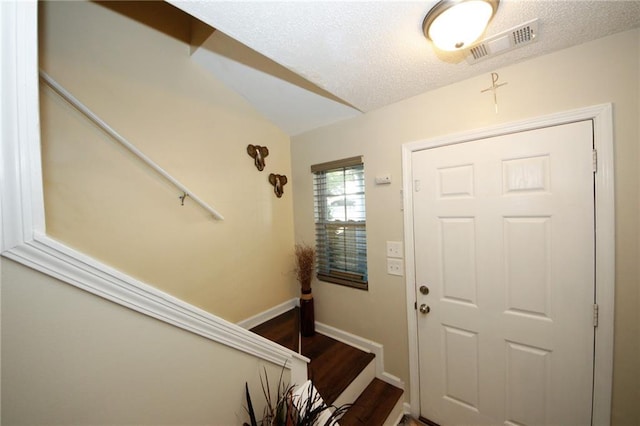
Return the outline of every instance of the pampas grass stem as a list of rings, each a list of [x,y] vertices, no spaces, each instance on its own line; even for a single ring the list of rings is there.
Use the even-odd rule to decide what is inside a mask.
[[[301,289],[305,292],[311,291],[311,282],[315,269],[315,256],[316,258],[315,248],[301,243],[295,245],[295,251],[296,267],[295,271],[297,276],[297,279],[301,285]]]

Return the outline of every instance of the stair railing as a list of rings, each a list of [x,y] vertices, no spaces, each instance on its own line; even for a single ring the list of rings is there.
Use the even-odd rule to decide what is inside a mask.
[[[97,126],[154,170],[180,190],[182,194],[179,198],[184,204],[184,200],[187,196],[210,213],[216,220],[223,220],[224,218],[221,214],[193,193],[185,186],[154,162],[134,145],[128,141],[107,123],[80,101],[76,98],[67,90],[44,71],[40,70],[40,79],[56,92],[60,96]]]

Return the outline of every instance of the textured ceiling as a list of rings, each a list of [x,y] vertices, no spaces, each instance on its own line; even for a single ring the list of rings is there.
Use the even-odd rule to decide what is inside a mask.
[[[191,1],[169,0],[175,5],[238,42],[316,85],[314,96],[323,96],[321,92],[332,94],[331,104],[344,110],[345,104],[352,111],[366,112],[427,91],[497,69],[531,57],[541,55],[611,34],[640,26],[640,1],[600,0],[503,0],[485,35],[490,37],[537,17],[539,27],[536,42],[470,65],[461,54],[445,54],[434,50],[422,34],[422,20],[435,1],[284,1]],[[289,131],[295,134],[326,123],[323,119]],[[323,108],[309,108],[306,114],[324,113]],[[299,115],[304,106],[296,104],[295,108]],[[247,86],[241,81],[235,81],[238,87]],[[333,120],[340,119],[341,114],[334,114]],[[251,93],[242,94],[251,100]],[[250,62],[243,65],[251,68]]]

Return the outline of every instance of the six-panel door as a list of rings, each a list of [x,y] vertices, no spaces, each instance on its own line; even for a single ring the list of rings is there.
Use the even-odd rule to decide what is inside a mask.
[[[592,319],[594,295],[594,215],[591,120],[419,151],[412,155],[416,280],[416,289],[423,285],[430,287],[428,296],[416,291],[417,302],[430,307],[429,314],[418,314],[421,415],[442,425],[475,424],[539,425],[547,424],[587,425],[591,419],[594,329]]]

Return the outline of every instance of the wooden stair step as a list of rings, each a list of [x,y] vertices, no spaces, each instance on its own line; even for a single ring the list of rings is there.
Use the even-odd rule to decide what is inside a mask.
[[[310,359],[308,367],[308,376],[326,403],[331,405],[373,360],[376,355],[361,350],[322,334],[318,333],[310,337],[299,337],[299,308],[295,308],[251,329],[254,332],[292,350],[300,353]],[[370,426],[383,425],[404,391],[375,378],[356,401],[339,423],[346,426],[353,425],[365,425]]]
[[[364,425],[371,426],[380,426],[384,425],[404,391],[381,380],[376,378],[369,385],[343,417],[339,421],[340,426],[360,426]]]
[[[302,337],[301,345],[302,349],[302,355],[307,356],[311,361],[308,367],[308,375],[327,404],[332,404],[349,385],[369,364],[375,358],[374,354],[363,351],[324,335],[317,333],[311,337]]]

